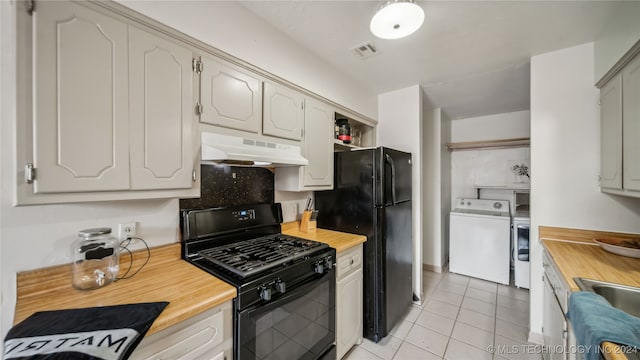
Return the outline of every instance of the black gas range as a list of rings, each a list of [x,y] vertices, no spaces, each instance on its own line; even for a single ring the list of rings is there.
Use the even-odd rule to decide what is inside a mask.
[[[183,231],[183,258],[202,269],[236,287],[238,294],[234,302],[234,360],[261,359],[335,359],[335,250],[322,243],[291,236],[279,233],[282,216],[280,204],[261,204],[257,205],[226,208],[183,210],[181,224]]]

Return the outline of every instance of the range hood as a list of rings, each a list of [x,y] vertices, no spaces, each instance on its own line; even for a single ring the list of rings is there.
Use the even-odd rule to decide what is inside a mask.
[[[275,167],[308,165],[308,160],[301,155],[301,150],[299,146],[284,144],[268,141],[204,132],[201,135],[202,141],[202,164],[224,164],[240,166],[256,166]]]

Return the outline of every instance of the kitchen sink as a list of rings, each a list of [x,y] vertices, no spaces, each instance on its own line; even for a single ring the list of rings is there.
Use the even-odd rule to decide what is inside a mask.
[[[590,291],[598,294],[605,298],[611,305],[627,313],[640,318],[640,288],[628,286],[596,280],[581,278],[574,278],[575,282],[582,291]]]

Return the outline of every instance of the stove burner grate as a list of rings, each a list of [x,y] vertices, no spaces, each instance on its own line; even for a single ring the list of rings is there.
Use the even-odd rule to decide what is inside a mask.
[[[246,277],[293,260],[309,255],[319,249],[327,247],[327,245],[319,242],[298,238],[286,235],[279,234],[262,237],[222,246],[199,251],[198,254],[214,264],[242,277]]]

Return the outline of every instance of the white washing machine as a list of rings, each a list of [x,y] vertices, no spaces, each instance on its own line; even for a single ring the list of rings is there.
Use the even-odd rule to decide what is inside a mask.
[[[530,240],[529,237],[530,224],[529,211],[524,211],[520,212],[516,211],[513,218],[513,242],[512,246],[513,250],[514,280],[515,286],[523,288],[529,289],[530,285],[530,274],[529,251]]]
[[[466,198],[457,198],[456,203],[456,208],[450,212],[450,271],[456,273],[508,285],[510,272],[510,262],[511,222],[509,201]]]

